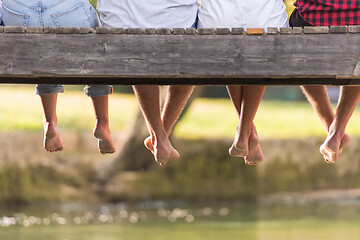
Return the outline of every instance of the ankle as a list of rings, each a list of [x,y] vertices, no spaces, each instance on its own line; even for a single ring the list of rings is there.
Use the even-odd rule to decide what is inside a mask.
[[[340,129],[332,125],[329,127],[328,136],[331,136],[333,138],[337,138],[341,139],[344,135],[345,133],[345,129]]]
[[[95,129],[102,129],[106,128],[105,129],[109,128],[109,120],[107,119],[96,119]]]
[[[46,119],[43,123],[44,127],[48,129],[57,128],[57,121],[46,121]]]

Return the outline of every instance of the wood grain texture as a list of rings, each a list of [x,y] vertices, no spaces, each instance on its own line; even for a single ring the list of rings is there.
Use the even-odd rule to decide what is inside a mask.
[[[184,84],[255,84],[278,85],[327,84],[341,85],[360,84],[359,60],[360,56],[360,34],[317,34],[269,35],[191,35],[197,33],[187,29],[189,35],[144,35],[122,34],[34,34],[4,33],[0,34],[0,83],[53,83],[76,84]],[[145,30],[137,29],[133,34],[139,34]]]

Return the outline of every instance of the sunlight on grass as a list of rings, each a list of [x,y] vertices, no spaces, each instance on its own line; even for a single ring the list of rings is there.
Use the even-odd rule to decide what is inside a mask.
[[[261,138],[293,138],[315,136],[326,136],[320,121],[311,107],[307,102],[292,102],[270,101],[263,101],[260,106],[258,113],[255,119],[255,123],[258,131]],[[238,123],[234,108],[229,100],[200,99],[196,101],[175,130],[175,134],[181,137],[193,139],[202,138],[214,138],[229,137],[233,138],[235,134],[235,130]],[[346,131],[352,135],[360,135],[360,122],[355,120],[359,116],[360,111],[356,110],[352,119]]]
[[[3,114],[0,115],[0,130],[42,130],[42,120],[43,116],[40,99],[34,92],[34,86],[6,86],[2,85],[0,89],[0,110]],[[77,131],[83,130],[92,131],[95,123],[95,119],[91,99],[78,91],[65,91],[65,94],[59,94],[57,111],[58,117],[58,124],[61,129],[69,129]],[[109,108],[110,122],[112,130],[124,130],[134,117],[138,109],[134,95],[127,95],[113,94],[110,98]]]
[[[261,138],[293,138],[315,136],[326,136],[319,119],[308,103],[304,102],[263,101],[256,117],[255,122]],[[229,99],[197,99],[175,129],[175,136],[191,139],[206,138],[233,138],[238,122],[236,112]],[[42,110],[39,97],[35,95],[33,86],[9,86],[3,85],[0,89],[0,129],[2,131],[23,130],[42,131]],[[63,94],[59,94],[58,103],[58,114],[59,128],[74,131],[92,131],[95,123],[95,119],[91,99],[85,96],[81,91],[67,91]],[[120,131],[128,129],[131,125],[138,110],[137,100],[133,95],[117,94],[111,94],[109,112],[112,131]],[[347,132],[352,135],[360,135],[360,121],[356,121],[360,113],[359,107],[350,121]]]

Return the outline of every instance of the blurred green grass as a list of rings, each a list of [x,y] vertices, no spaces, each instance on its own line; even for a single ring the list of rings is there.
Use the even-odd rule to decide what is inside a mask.
[[[306,102],[267,101],[262,101],[255,119],[255,123],[257,127],[260,137],[269,139],[274,138],[300,138],[312,136],[326,136],[321,123],[312,107]],[[174,133],[178,136],[195,139],[200,138],[209,138],[234,137],[236,127],[238,122],[235,110],[230,101],[226,99],[221,100],[209,99],[200,99],[195,101],[189,112],[185,115],[183,120],[179,124]],[[354,120],[349,123],[347,130],[352,135],[360,135],[360,122]],[[352,119],[356,119],[360,113],[359,109],[356,109]]]
[[[42,111],[40,99],[34,92],[36,87],[24,86],[7,86],[3,85],[0,89],[0,110],[3,114],[0,115],[0,131],[25,130],[38,131],[42,129]],[[74,131],[89,131],[94,127],[95,119],[91,99],[83,94],[81,91],[68,91],[64,94],[59,94],[57,111],[59,127],[63,129],[68,129]],[[131,95],[112,94],[109,102],[111,125],[112,129],[117,130],[122,130],[126,128],[127,124],[131,124],[131,120],[134,118],[138,108],[135,98]]]
[[[312,136],[326,136],[319,119],[311,107],[307,102],[262,101],[255,121],[260,137],[265,138],[300,138]],[[175,129],[175,136],[190,139],[213,138],[234,138],[235,129],[238,122],[236,113],[229,99],[197,99]],[[35,95],[33,87],[25,86],[9,86],[3,85],[0,90],[0,131],[26,130],[31,131],[42,131],[42,110],[39,97]],[[68,91],[59,95],[58,104],[58,122],[60,129],[67,129],[73,131],[92,131],[95,123],[95,119],[91,99],[85,96],[82,92],[74,91]],[[138,110],[138,105],[135,96],[116,93],[110,96],[109,110],[110,122],[112,131],[123,131],[130,127]],[[355,120],[360,115],[360,110],[357,108],[347,130],[351,135],[360,135],[360,122]]]

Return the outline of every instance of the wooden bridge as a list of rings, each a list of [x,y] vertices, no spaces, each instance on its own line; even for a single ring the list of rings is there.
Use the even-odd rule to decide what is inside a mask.
[[[0,27],[0,83],[26,83],[99,84],[127,85],[142,84],[158,84],[163,85],[178,84],[213,85],[238,84],[293,85],[315,84],[338,85],[360,85],[360,26],[345,26],[290,28],[249,29],[245,32],[243,28],[223,29],[121,29],[99,28],[95,30],[88,28],[38,28],[10,27]]]

